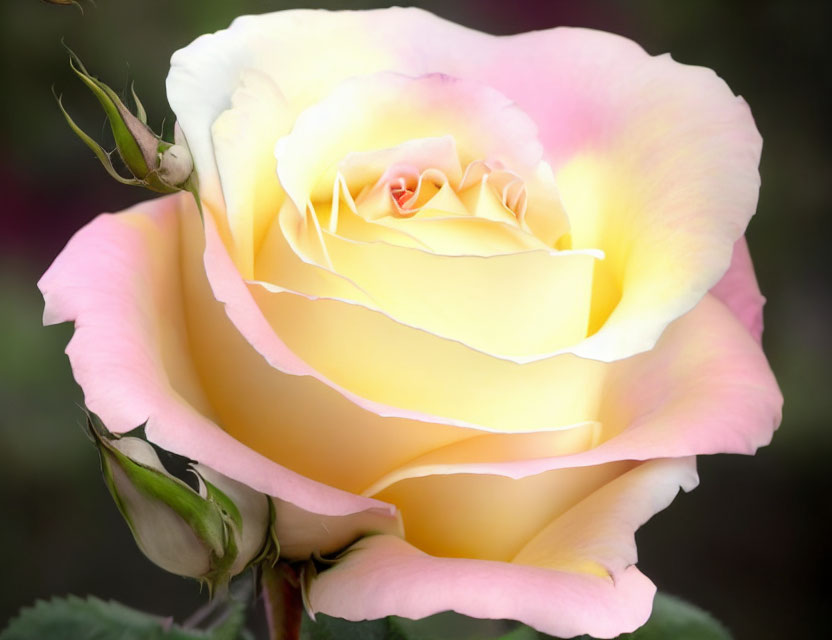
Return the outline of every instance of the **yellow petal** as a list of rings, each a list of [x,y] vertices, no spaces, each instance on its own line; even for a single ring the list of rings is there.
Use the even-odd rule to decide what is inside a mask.
[[[401,512],[407,541],[430,555],[509,561],[540,531],[550,522],[595,491],[633,466],[632,462],[620,462],[596,467],[560,469],[520,479],[476,474],[426,477],[404,480],[380,492],[376,497],[396,505]]]
[[[288,292],[270,292],[257,284],[248,287],[271,326],[292,351],[330,380],[365,398],[403,409],[417,411],[458,421],[492,431],[521,432],[557,428],[581,422],[596,414],[605,371],[603,363],[566,354],[521,365],[484,354],[461,344],[397,322],[384,314],[361,305],[330,299],[313,299]]]
[[[581,341],[587,333],[594,264],[598,258],[590,252],[558,252],[541,250],[485,257],[436,255],[423,251],[386,245],[357,243],[325,232],[324,238],[334,271],[353,281],[371,296],[378,308],[399,321],[466,344],[474,348],[497,356],[522,360],[526,357],[552,353]]]
[[[292,127],[291,114],[283,96],[270,78],[261,72],[247,70],[241,76],[239,85],[232,96],[232,107],[221,114],[213,124],[212,134],[217,166],[226,206],[226,220],[219,222],[220,229],[228,229],[230,243],[226,243],[237,267],[244,277],[251,278],[254,268],[254,257],[266,232],[280,208],[284,195],[276,176],[276,163],[273,151],[276,141]]]

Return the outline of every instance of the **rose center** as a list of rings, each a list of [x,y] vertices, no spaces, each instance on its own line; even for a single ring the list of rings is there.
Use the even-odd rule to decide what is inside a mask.
[[[495,163],[476,160],[455,175],[432,168],[420,171],[408,166],[391,166],[373,186],[362,190],[354,200],[359,211],[373,212],[368,216],[375,219],[383,217],[403,218],[422,217],[478,217],[522,227],[526,208],[527,193],[525,183],[519,176]]]

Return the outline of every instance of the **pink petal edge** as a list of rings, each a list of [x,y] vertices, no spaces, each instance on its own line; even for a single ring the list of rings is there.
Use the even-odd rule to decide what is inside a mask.
[[[632,565],[614,579],[500,562],[428,556],[399,538],[379,535],[363,539],[354,545],[338,564],[320,574],[311,584],[308,600],[313,611],[354,621],[395,615],[417,619],[450,610],[476,618],[518,620],[546,633],[565,638],[588,633],[597,638],[611,638],[639,627],[649,618],[656,589],[652,583]]]
[[[757,342],[761,342],[763,330],[763,307],[766,301],[765,297],[761,294],[757,281],[746,238],[744,236],[735,243],[729,269],[719,282],[711,289],[711,293],[723,302],[736,316],[748,330]]]
[[[164,230],[163,236],[178,244],[178,215],[196,215],[190,194],[177,194],[141,203],[120,214],[103,214],[76,233],[37,284],[45,298],[44,325],[75,321],[75,332],[66,350],[75,378],[83,390],[86,405],[114,433],[124,433],[147,422],[146,436],[160,447],[191,458],[243,484],[314,513],[333,516],[347,515],[369,510],[395,518],[394,506],[332,488],[304,477],[277,464],[241,444],[200,413],[172,389],[158,345],[153,341],[153,325],[157,320],[156,313],[169,314],[173,310],[152,308],[152,277],[148,252],[159,247],[149,247],[142,231],[128,222],[128,216],[146,216],[151,224]]]

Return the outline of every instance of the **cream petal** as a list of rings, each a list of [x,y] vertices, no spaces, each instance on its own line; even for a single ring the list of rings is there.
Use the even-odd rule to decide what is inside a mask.
[[[213,123],[228,106],[242,74],[250,70],[268,75],[286,98],[292,122],[305,107],[327,95],[335,84],[350,76],[376,72],[390,67],[394,62],[391,52],[385,47],[370,41],[372,25],[368,25],[360,13],[335,13],[318,10],[296,10],[256,16],[243,16],[236,19],[229,28],[201,36],[172,56],[167,83],[168,100],[189,143],[200,180],[200,195],[215,211],[224,212],[224,200],[215,158],[211,129]],[[316,51],[316,56],[306,55],[307,51]]]
[[[518,552],[511,562],[532,566],[577,571],[591,571],[597,568],[602,573],[617,577],[638,560],[634,532],[655,514],[668,506],[681,488],[687,492],[695,488],[698,482],[694,457],[652,460],[640,464],[594,492],[557,517],[536,535]]]
[[[402,517],[407,540],[421,550],[435,556],[468,558],[509,562],[537,534],[552,521],[582,500],[633,467],[634,463],[625,460],[604,465],[558,469],[518,479],[495,475],[461,474],[427,476],[402,480],[374,495],[377,499],[396,505]]]
[[[496,474],[516,479],[558,468],[603,464],[617,460],[644,460],[725,452],[751,454],[768,443],[781,418],[782,396],[761,349],[731,312],[712,296],[708,296],[691,312],[673,324],[652,351],[603,367],[600,403],[585,416],[598,422],[564,426],[562,431],[503,435],[491,433],[436,449],[377,480],[365,493],[372,496],[394,483],[407,479],[439,474]],[[553,389],[562,383],[552,377]]]
[[[376,225],[407,233],[411,238],[418,239],[422,247],[433,253],[449,256],[478,256],[482,257],[547,249],[546,245],[535,236],[521,229],[516,225],[472,216],[458,217],[424,217],[418,216],[407,220],[386,218],[376,221]],[[367,242],[366,238],[352,234],[345,230],[339,234],[348,239]],[[400,242],[394,243],[402,247]]]
[[[285,201],[280,213],[275,218],[266,234],[257,258],[254,279],[267,288],[281,288],[306,292],[312,295],[352,300],[372,305],[371,297],[354,282],[343,275],[320,265],[306,256],[311,235],[305,223],[298,223],[294,205],[289,201]]]
[[[499,357],[521,361],[552,353],[580,341],[586,335],[590,309],[593,271],[598,257],[590,252],[559,252],[542,250],[490,256],[447,256],[380,243],[368,244],[355,242],[324,232],[324,239],[333,270],[354,282],[366,291],[380,309],[401,322],[468,345],[473,348]]]
[[[451,134],[438,137],[407,140],[396,146],[377,150],[348,152],[338,164],[338,170],[355,195],[364,187],[373,184],[392,167],[405,166],[417,174],[429,169],[434,169],[446,176],[454,184],[462,178],[462,171],[455,141]]]
[[[269,77],[261,72],[249,69],[243,71],[238,85],[231,97],[232,106],[217,117],[211,128],[216,164],[226,205],[226,217],[218,216],[218,227],[228,224],[229,247],[237,267],[245,277],[253,277],[254,260],[266,232],[276,217],[283,199],[283,192],[276,177],[276,163],[273,152],[275,142],[291,128],[292,122],[288,106],[279,89]]]
[[[339,85],[324,100],[308,108],[299,116],[291,133],[279,141],[275,152],[278,162],[278,175],[285,190],[300,211],[304,211],[310,201],[315,202],[329,198],[338,163],[350,153],[388,149],[414,139],[453,136],[463,166],[475,160],[496,160],[522,174],[534,171],[541,158],[542,150],[536,138],[536,126],[508,100],[488,87],[438,74],[411,77],[394,73],[381,73],[363,77],[355,77]]]
[[[221,242],[210,216],[205,216],[206,248],[204,268],[198,263],[203,246],[195,241],[182,248],[188,258],[183,260],[186,300],[191,317],[190,336],[195,363],[218,420],[231,436],[265,456],[305,476],[350,491],[360,491],[377,478],[416,455],[477,433],[473,429],[415,411],[367,400],[329,380],[324,373],[313,368],[295,354],[267,324]],[[310,323],[300,329],[306,338],[315,341],[323,338]],[[199,220],[190,220],[191,226],[185,235],[190,238],[199,238]],[[256,283],[248,287],[269,296],[298,296],[294,294],[272,293]],[[234,323],[243,333],[234,331]]]
[[[375,496],[391,485],[406,479],[440,475],[467,474],[499,475],[516,479],[539,473],[546,470],[541,463],[541,459],[552,460],[586,452],[599,444],[602,436],[602,426],[600,422],[588,421],[552,429],[510,433],[484,433],[430,451],[413,459],[379,479],[361,493],[368,496]],[[529,473],[522,472],[524,465],[532,469]],[[550,468],[560,468],[556,463]]]
[[[272,341],[280,336],[281,350],[287,350],[313,370],[322,379],[368,408],[383,415],[412,416],[421,415],[424,420],[501,432],[521,432],[556,428],[584,421],[596,413],[605,373],[605,364],[568,354],[521,365],[476,351],[462,344],[398,322],[384,314],[361,305],[340,300],[308,297],[287,291],[270,291],[253,283],[248,289],[263,319],[268,325],[257,330],[258,338],[268,331]],[[264,337],[260,349],[277,363],[281,357],[276,345],[267,349]],[[249,318],[237,319],[242,332],[254,336],[255,327],[243,324]]]

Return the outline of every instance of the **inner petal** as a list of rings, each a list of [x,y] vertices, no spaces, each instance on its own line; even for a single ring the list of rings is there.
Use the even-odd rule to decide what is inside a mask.
[[[437,74],[415,78],[392,73],[381,73],[349,80],[337,87],[327,98],[302,113],[291,133],[279,140],[275,151],[280,182],[299,210],[304,212],[311,203],[329,200],[342,161],[351,154],[392,149],[411,140],[453,137],[460,164],[464,166],[479,160],[510,168],[520,176],[535,176],[542,159],[542,148],[536,138],[537,126],[510,101],[489,87]],[[564,214],[557,206],[549,211],[553,225],[561,236],[568,227]],[[384,158],[384,154],[375,157],[363,171],[367,174]],[[352,174],[359,173],[354,157],[348,164]],[[391,150],[385,159],[390,160],[397,154]],[[438,157],[447,160],[447,155],[439,153]]]

